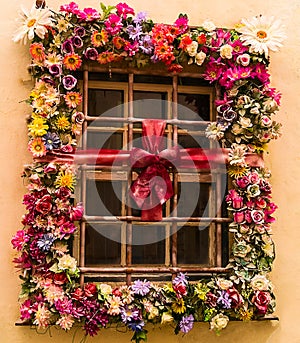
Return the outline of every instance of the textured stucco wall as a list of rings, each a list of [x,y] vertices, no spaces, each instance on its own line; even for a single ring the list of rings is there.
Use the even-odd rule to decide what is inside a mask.
[[[146,10],[154,21],[172,22],[179,13],[188,13],[192,25],[200,24],[206,19],[211,19],[219,26],[231,27],[241,18],[260,14],[273,15],[282,19],[285,24],[288,37],[281,52],[271,55],[271,63],[272,85],[282,92],[283,96],[281,109],[278,118],[283,124],[283,137],[270,145],[270,154],[266,158],[266,162],[272,171],[272,179],[274,200],[280,207],[276,213],[277,221],[273,227],[277,253],[274,270],[271,275],[276,288],[277,300],[277,314],[280,318],[280,322],[231,323],[219,338],[208,330],[208,324],[197,324],[193,331],[185,337],[174,336],[170,327],[158,328],[149,327],[149,342],[215,342],[274,343],[283,342],[293,343],[300,342],[299,319],[299,296],[300,271],[299,264],[300,250],[299,224],[300,206],[300,163],[298,146],[299,142],[300,122],[298,118],[300,110],[298,81],[300,77],[299,61],[300,51],[300,0],[264,0],[226,0],[193,1],[179,0],[159,0],[145,1],[131,0],[127,2],[137,10]],[[48,334],[38,335],[28,328],[13,326],[18,314],[17,300],[19,289],[19,280],[11,262],[14,255],[9,242],[15,231],[21,227],[20,222],[24,209],[21,203],[22,195],[25,191],[20,177],[23,165],[31,161],[26,147],[27,135],[25,119],[29,109],[22,101],[28,96],[31,86],[26,70],[29,60],[26,48],[13,43],[10,38],[17,26],[15,19],[21,3],[28,7],[32,5],[32,0],[15,0],[7,1],[1,0],[0,25],[0,64],[1,68],[0,89],[0,130],[1,164],[0,213],[1,217],[0,240],[0,342],[25,343],[72,342],[74,331],[67,333],[51,329],[52,339]],[[88,339],[88,342],[130,342],[130,333],[119,333],[114,328],[102,332],[94,339]],[[97,7],[100,2],[95,0],[79,0],[80,7]],[[48,4],[56,10],[63,2],[57,0],[48,0]],[[75,343],[79,342],[82,337],[79,330],[75,336]]]

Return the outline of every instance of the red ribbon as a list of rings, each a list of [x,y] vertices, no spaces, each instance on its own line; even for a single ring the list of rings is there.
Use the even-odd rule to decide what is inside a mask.
[[[168,170],[174,162],[176,167],[185,168],[195,168],[203,170],[208,170],[228,162],[228,154],[231,149],[211,149],[193,148],[181,149],[175,147],[164,149],[164,142],[163,138],[166,122],[162,120],[144,120],[142,124],[142,141],[144,149],[134,148],[130,151],[106,149],[81,151],[74,153],[65,153],[55,150],[40,158],[36,158],[34,162],[45,162],[68,163],[100,165],[106,166],[119,165],[128,165],[129,160],[132,168],[140,169],[139,177],[133,182],[130,188],[130,194],[138,206],[142,210],[140,218],[144,221],[160,221],[162,218],[162,204],[171,198],[173,194],[173,189]],[[251,153],[246,153],[246,163],[252,167],[264,167],[262,155]]]

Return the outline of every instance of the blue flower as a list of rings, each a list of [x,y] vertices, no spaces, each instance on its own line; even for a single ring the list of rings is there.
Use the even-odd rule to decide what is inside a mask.
[[[50,151],[54,149],[59,148],[60,144],[60,140],[59,136],[55,133],[48,132],[47,134],[42,137],[42,139],[45,145],[47,150],[51,150]]]
[[[50,250],[51,247],[55,239],[52,234],[44,234],[43,237],[38,240],[37,243],[38,248],[45,252]]]
[[[142,331],[145,324],[143,320],[138,320],[140,321],[132,322],[128,323],[128,327],[133,331],[136,332],[140,332]]]

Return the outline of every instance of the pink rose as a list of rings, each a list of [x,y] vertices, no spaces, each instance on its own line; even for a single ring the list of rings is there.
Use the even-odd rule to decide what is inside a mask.
[[[265,208],[267,204],[265,200],[263,198],[259,198],[255,200],[255,205],[261,209]]]
[[[244,221],[245,217],[244,212],[243,212],[239,211],[241,212],[236,212],[233,214],[233,218],[236,223],[242,223]]]
[[[69,222],[67,222],[60,226],[61,239],[62,238],[71,234],[75,232],[76,231],[76,227],[73,223]]]
[[[258,174],[256,172],[252,172],[249,176],[249,179],[250,183],[254,184],[258,183],[260,179]]]
[[[259,314],[265,315],[267,311],[269,303],[270,303],[271,299],[269,292],[265,291],[256,291],[253,296],[251,301],[256,307]]]
[[[71,194],[71,192],[68,188],[64,187],[62,187],[60,188],[55,191],[55,195],[60,199],[66,199],[70,198]]]
[[[49,163],[48,165],[44,167],[44,173],[55,173],[57,170],[57,168],[55,164],[53,163]]]
[[[52,207],[52,199],[50,195],[48,194],[49,195],[45,195],[40,199],[36,202],[36,210],[41,213],[45,215],[46,214],[47,214],[51,211]]]
[[[73,221],[77,221],[81,219],[83,215],[84,210],[82,204],[78,203],[76,207],[74,207],[71,209],[70,218]]]
[[[232,201],[232,207],[235,209],[239,209],[243,207],[243,197],[239,196],[235,197]]]
[[[262,224],[264,221],[264,215],[263,211],[259,210],[252,210],[251,213],[251,217],[254,223],[257,224]]]
[[[246,188],[249,184],[250,182],[247,176],[243,176],[245,177],[239,178],[237,179],[236,182],[238,186],[238,187],[242,188]]]

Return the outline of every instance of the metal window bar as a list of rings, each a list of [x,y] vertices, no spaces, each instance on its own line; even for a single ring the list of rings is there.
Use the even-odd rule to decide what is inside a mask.
[[[222,268],[222,257],[221,253],[222,245],[222,223],[228,223],[232,220],[222,217],[221,209],[215,218],[191,217],[193,218],[177,217],[177,211],[178,175],[177,171],[173,171],[173,178],[174,196],[172,200],[173,204],[173,217],[167,217],[162,220],[163,223],[171,223],[172,236],[171,237],[171,262],[166,258],[164,267],[159,266],[155,267],[136,267],[131,265],[132,261],[132,222],[139,222],[141,218],[132,216],[131,206],[122,206],[122,215],[117,217],[113,216],[86,216],[81,224],[80,237],[80,268],[81,272],[80,283],[84,284],[84,275],[87,273],[125,273],[127,285],[131,283],[132,273],[171,273],[173,277],[180,271],[194,273],[219,273],[226,272],[226,268]],[[120,267],[85,267],[85,247],[86,221],[97,222],[111,222],[122,221],[126,222],[126,231],[122,238],[122,248],[126,255]],[[189,267],[187,266],[177,267],[177,222],[213,222],[216,228],[216,238],[215,267]],[[91,120],[117,122],[123,122],[127,124],[124,128],[126,140],[130,148],[132,147],[133,133],[136,130],[132,127],[134,122],[142,121],[142,118],[133,118],[133,99],[134,73],[139,74],[135,71],[129,74],[128,83],[128,92],[129,108],[128,115],[123,118],[109,117],[90,117],[88,114],[88,91],[89,67],[85,67],[83,75],[83,111],[87,119],[84,124],[83,129],[82,145],[83,149],[87,149],[87,134],[88,128],[87,123]],[[172,117],[168,116],[167,123],[167,131],[168,137],[171,137],[175,145],[178,140],[178,125],[184,124],[191,125],[199,124],[205,126],[210,122],[199,122],[182,120],[178,120],[177,105],[178,83],[178,77],[173,75],[172,90]],[[86,189],[87,171],[90,167],[84,164],[81,168],[81,178],[82,184],[81,195],[83,203],[86,204]],[[220,208],[220,178],[217,173],[216,182],[216,206]],[[133,178],[132,172],[128,172],[128,179],[127,188],[131,185]],[[96,166],[96,169],[101,169],[112,170],[108,167]],[[194,77],[199,77],[199,75],[189,73],[185,76]],[[116,71],[119,73],[125,71],[122,69]],[[119,169],[125,171],[123,166]],[[123,182],[123,190],[126,187]],[[128,205],[130,200],[128,197],[127,201]]]

